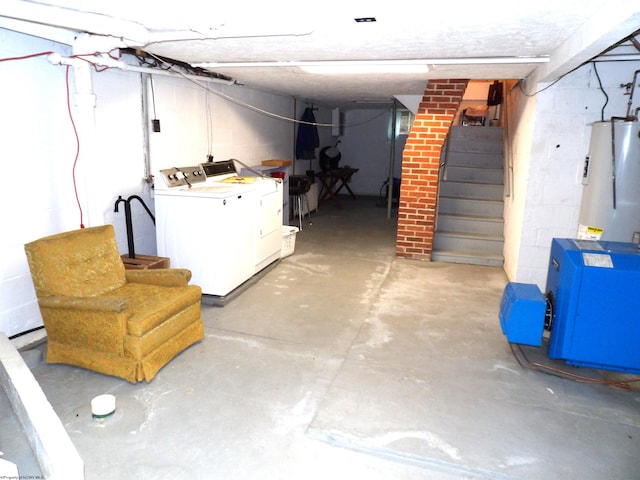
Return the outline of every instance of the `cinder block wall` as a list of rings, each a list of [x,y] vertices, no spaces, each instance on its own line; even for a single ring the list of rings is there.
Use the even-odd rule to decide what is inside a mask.
[[[396,246],[396,256],[405,258],[421,260],[431,260],[431,256],[436,217],[440,155],[445,139],[462,99],[468,83],[467,79],[452,79],[448,80],[429,80],[404,149],[402,164],[402,183],[400,197]]]

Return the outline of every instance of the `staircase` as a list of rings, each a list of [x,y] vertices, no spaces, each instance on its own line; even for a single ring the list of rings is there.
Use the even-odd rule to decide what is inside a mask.
[[[439,191],[437,221],[433,244],[432,261],[439,261],[490,266],[502,266],[504,261],[503,254],[503,129],[498,127],[483,127],[453,126],[450,131],[444,153],[446,164],[442,169]]]

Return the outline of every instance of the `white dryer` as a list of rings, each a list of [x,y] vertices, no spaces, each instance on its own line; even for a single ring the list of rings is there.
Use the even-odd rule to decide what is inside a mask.
[[[158,255],[170,258],[172,267],[189,269],[192,273],[192,283],[201,286],[203,294],[224,297],[264,268],[278,259],[281,253],[282,184],[270,178],[237,176],[233,160],[221,162],[214,162],[193,166],[161,170],[158,175],[163,179],[156,182],[155,197],[156,234]]]

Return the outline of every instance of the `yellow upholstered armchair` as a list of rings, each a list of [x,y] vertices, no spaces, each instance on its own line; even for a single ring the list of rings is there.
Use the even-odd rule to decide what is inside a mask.
[[[143,380],[150,381],[162,367],[183,350],[205,336],[201,316],[201,287],[188,284],[192,272],[184,269],[125,270],[116,242],[113,226],[105,225],[57,234],[26,244],[25,249],[48,339],[47,362],[71,364],[109,375],[120,377],[133,383]]]

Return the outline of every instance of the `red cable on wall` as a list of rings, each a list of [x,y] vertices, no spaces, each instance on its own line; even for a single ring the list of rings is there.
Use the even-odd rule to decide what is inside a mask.
[[[48,55],[53,53],[55,52],[49,51],[44,51],[46,52],[42,52],[26,55],[25,56],[13,57],[2,58],[1,57],[0,62],[9,61],[20,60],[32,58],[40,56]]]
[[[74,192],[80,215],[80,228],[85,228],[83,221],[83,213],[81,204],[79,198],[75,173],[80,151],[80,144],[79,137],[72,113],[70,101],[69,72],[69,65],[66,68],[66,85],[67,107],[70,120],[73,128],[76,141],[76,153],[72,170],[72,175]],[[49,55],[56,52],[49,51],[45,51],[23,56],[0,58],[0,62],[9,61],[22,60],[42,56]],[[83,57],[88,55],[76,55],[75,57],[92,63]],[[96,68],[98,72],[103,71]]]
[[[69,72],[71,66],[66,66],[66,85],[67,107],[70,120],[73,128],[76,141],[76,153],[72,170],[72,175],[74,192],[80,215],[80,228],[85,228],[83,221],[83,212],[78,193],[76,177],[75,173],[80,151],[80,144],[79,137],[72,113],[70,99]]]

